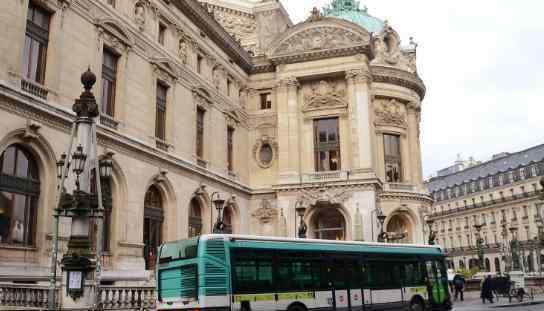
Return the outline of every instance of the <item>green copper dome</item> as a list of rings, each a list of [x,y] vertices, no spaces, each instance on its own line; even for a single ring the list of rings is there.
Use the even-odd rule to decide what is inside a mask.
[[[365,29],[369,32],[374,33],[379,33],[385,28],[385,23],[381,20],[372,16],[367,13],[367,8],[360,9],[360,5],[359,1],[351,0],[333,0],[329,7],[324,7],[323,12],[325,16],[337,17],[354,23],[359,25]]]

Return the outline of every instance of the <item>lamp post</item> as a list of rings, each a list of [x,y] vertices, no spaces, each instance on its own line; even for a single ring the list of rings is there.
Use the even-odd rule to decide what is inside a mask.
[[[299,216],[300,220],[297,233],[297,237],[303,239],[307,237],[307,226],[304,220],[304,216],[306,211],[306,206],[305,208],[304,203],[302,200],[298,200],[295,204],[295,210],[297,215]]]
[[[519,246],[519,242],[517,238],[517,232],[518,228],[514,226],[513,226],[509,228],[509,230],[512,236],[512,239],[510,243],[510,250],[512,261],[512,268],[516,271],[520,269],[521,269],[521,264],[519,256],[519,252],[520,248]]]
[[[112,165],[111,154],[98,164],[97,158],[96,131],[95,118],[99,116],[98,108],[95,97],[91,91],[96,81],[96,77],[89,69],[81,75],[81,81],[85,89],[73,106],[76,117],[72,125],[71,135],[67,153],[62,154],[56,165],[57,169],[58,192],[53,214],[54,219],[48,307],[51,311],[57,309],[56,287],[58,246],[59,217],[68,217],[72,219],[70,237],[68,241],[68,251],[63,257],[61,263],[62,268],[66,273],[63,279],[67,286],[62,288],[63,298],[63,307],[74,308],[99,308],[101,262],[103,231],[103,208],[101,178],[111,178]],[[90,218],[97,218],[97,238],[95,258],[91,255],[90,224]],[[69,194],[64,185],[70,172],[70,166],[75,176],[75,186]],[[93,170],[96,175],[100,174],[100,178],[94,178],[96,191],[92,192],[92,174]],[[85,285],[85,279],[94,280],[90,287]],[[94,268],[95,272],[94,277],[86,277]],[[73,150],[74,142],[78,146]]]
[[[433,230],[434,220],[430,218],[432,217],[427,216],[427,218],[426,223],[429,229],[429,233],[428,244],[431,245],[435,245],[436,243],[436,232]]]
[[[215,223],[213,226],[213,233],[220,234],[224,233],[225,225],[223,221],[223,210],[225,202],[225,200],[220,196],[222,195],[218,192],[214,192],[211,198],[216,210],[217,210],[217,218]]]
[[[384,215],[382,210],[378,208],[377,213],[377,218],[380,225],[380,232],[378,236],[378,242],[386,242],[387,238],[387,232],[385,232],[384,227],[384,223],[387,216]]]
[[[480,271],[482,271],[485,269],[484,262],[484,242],[485,242],[481,235],[481,230],[483,226],[482,224],[475,224],[474,227],[476,230],[476,243],[478,259]]]

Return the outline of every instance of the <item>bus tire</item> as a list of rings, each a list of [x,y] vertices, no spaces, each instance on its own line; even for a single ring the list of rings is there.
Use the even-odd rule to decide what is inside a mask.
[[[419,298],[414,298],[411,303],[410,307],[410,311],[423,311],[425,310],[424,303],[422,299],[418,297]]]
[[[299,303],[293,303],[288,307],[287,311],[307,311],[307,309],[303,304]]]

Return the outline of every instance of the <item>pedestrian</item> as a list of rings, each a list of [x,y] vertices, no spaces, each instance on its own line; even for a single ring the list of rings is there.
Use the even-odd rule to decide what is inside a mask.
[[[454,299],[456,302],[459,297],[461,301],[464,301],[464,295],[465,279],[462,275],[458,274],[456,274],[453,280],[455,291]]]
[[[488,275],[483,281],[482,285],[481,286],[481,297],[483,304],[485,304],[487,299],[490,303],[494,303],[493,300],[493,288],[494,290],[493,282],[491,278],[492,277]]]

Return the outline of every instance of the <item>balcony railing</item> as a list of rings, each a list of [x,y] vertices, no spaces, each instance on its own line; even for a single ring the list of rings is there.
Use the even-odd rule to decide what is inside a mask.
[[[47,308],[48,302],[48,287],[46,286],[5,283],[0,283],[0,310],[3,307],[26,308]],[[57,289],[57,297],[59,292]]]
[[[48,91],[46,88],[39,84],[35,82],[25,79],[21,79],[21,89],[25,92],[35,96],[43,99],[47,99]]]
[[[324,172],[317,172],[313,173],[303,174],[303,182],[321,182],[347,179],[348,177],[348,172],[346,171],[328,171]]]
[[[128,287],[106,286],[100,286],[100,301],[104,309],[124,309],[126,308],[142,310],[150,310],[154,308],[155,300],[155,287]]]

